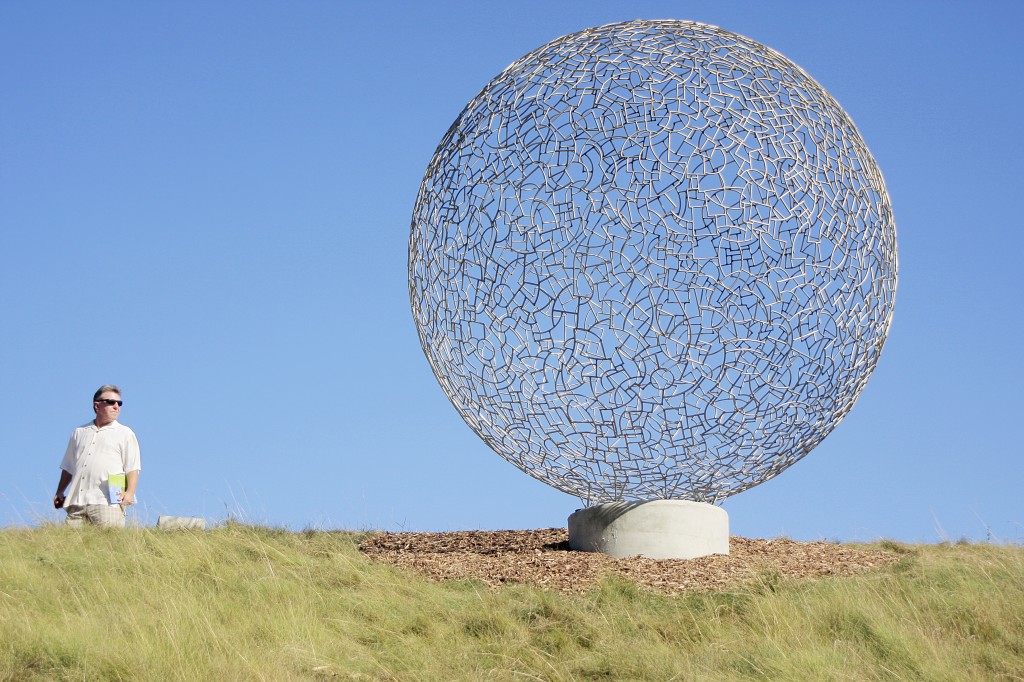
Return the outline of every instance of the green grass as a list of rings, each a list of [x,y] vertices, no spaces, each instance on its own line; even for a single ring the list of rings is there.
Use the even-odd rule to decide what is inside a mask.
[[[903,556],[893,568],[857,577],[790,582],[767,576],[762,583],[738,591],[669,597],[650,594],[619,578],[608,578],[587,595],[567,596],[524,585],[493,590],[473,582],[433,583],[406,571],[370,562],[358,552],[359,533],[310,531],[298,533],[231,523],[207,532],[71,530],[56,526],[0,530],[0,680],[786,680],[1024,680],[1024,550],[1018,546],[975,544],[910,546],[883,543]]]

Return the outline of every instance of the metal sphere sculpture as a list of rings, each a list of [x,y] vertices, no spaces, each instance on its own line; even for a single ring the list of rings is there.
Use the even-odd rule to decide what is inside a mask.
[[[591,29],[557,39],[514,62],[468,103],[442,140],[425,173],[415,206],[409,248],[409,289],[419,339],[437,379],[464,420],[497,453],[532,476],[591,504],[626,499],[683,499],[714,503],[775,476],[814,449],[850,410],[878,360],[892,317],[897,274],[895,225],[881,173],[850,118],[827,92],[792,61],[752,40],[715,27],[686,21],[631,21]]]

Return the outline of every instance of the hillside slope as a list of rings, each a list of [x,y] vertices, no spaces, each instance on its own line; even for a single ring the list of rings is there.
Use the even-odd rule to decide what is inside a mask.
[[[727,588],[662,594],[613,569],[588,578],[587,587],[564,591],[498,580],[492,588],[480,579],[440,580],[358,549],[387,542],[369,534],[319,531],[293,532],[231,524],[206,532],[67,530],[57,526],[0,530],[0,679],[21,680],[329,680],[589,680],[593,679],[804,680],[1024,680],[1024,550],[1018,546],[975,544],[908,546],[892,544],[840,546],[852,553],[897,557],[854,575],[795,578],[768,563]],[[571,563],[558,569],[573,574]]]

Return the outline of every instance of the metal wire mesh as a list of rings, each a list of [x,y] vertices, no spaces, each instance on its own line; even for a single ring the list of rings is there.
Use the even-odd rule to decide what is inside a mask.
[[[631,21],[567,35],[524,56],[491,81],[462,111],[439,145],[422,182],[413,215],[409,252],[409,296],[422,347],[442,388],[468,425],[498,454],[536,478],[591,503],[628,499],[673,498],[715,502],[773,477],[812,450],[850,410],[876,364],[891,321],[897,277],[896,232],[882,175],[852,122],[831,96],[790,60],[754,41],[709,25],[680,21]]]

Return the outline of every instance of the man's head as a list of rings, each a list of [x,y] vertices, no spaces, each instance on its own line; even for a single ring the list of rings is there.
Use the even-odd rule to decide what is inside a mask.
[[[119,417],[121,404],[121,390],[116,385],[103,385],[95,392],[94,397],[93,407],[96,414],[95,424],[98,426],[104,426],[114,421]]]

